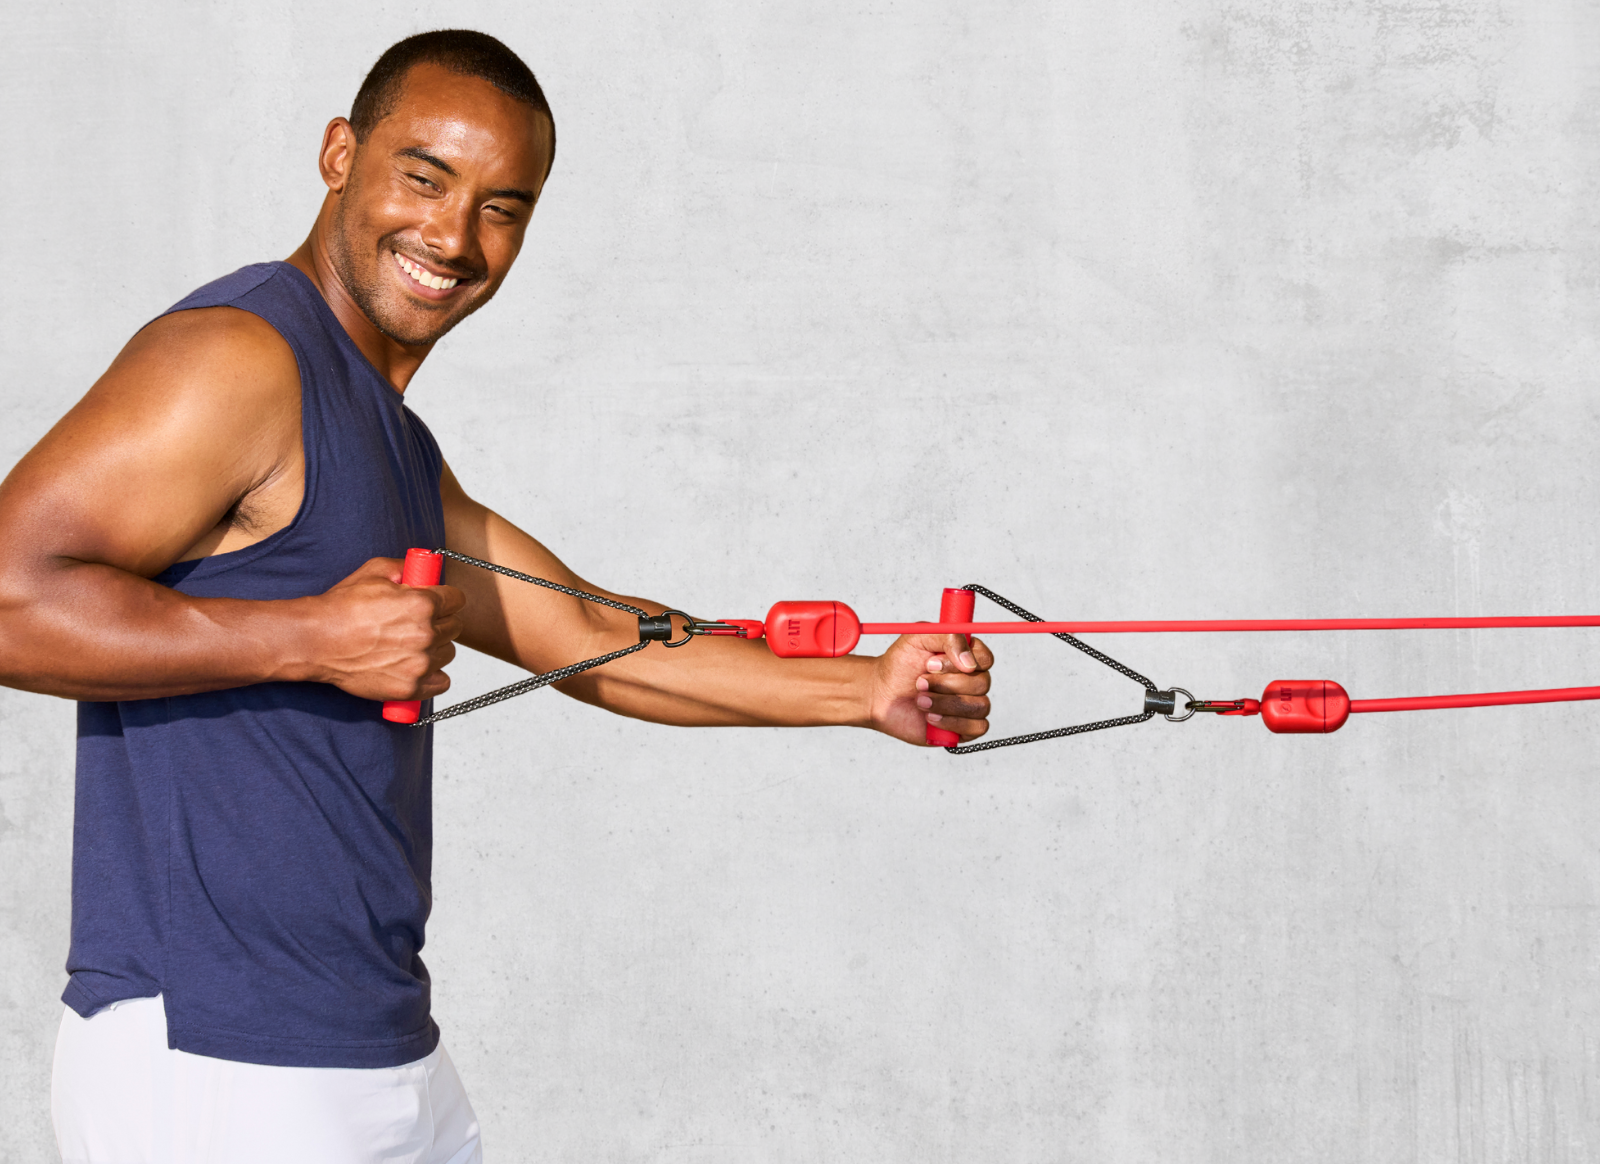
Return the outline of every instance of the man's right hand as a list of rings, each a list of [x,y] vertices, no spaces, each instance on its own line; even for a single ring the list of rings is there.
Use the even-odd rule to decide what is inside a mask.
[[[373,558],[322,595],[303,600],[310,614],[313,631],[307,678],[332,684],[353,695],[377,701],[427,699],[443,693],[451,684],[443,669],[455,657],[455,640],[462,632],[461,610],[465,600],[461,591],[447,584],[416,589],[400,585],[403,561],[393,558]]]

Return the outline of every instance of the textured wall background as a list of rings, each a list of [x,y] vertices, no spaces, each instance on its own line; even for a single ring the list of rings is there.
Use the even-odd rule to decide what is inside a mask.
[[[199,283],[297,245],[319,200],[314,147],[383,46],[420,28],[465,24],[497,33],[531,61],[558,112],[562,152],[519,268],[497,302],[441,345],[410,394],[463,481],[599,581],[708,612],[758,616],[779,597],[838,596],[875,617],[931,617],[940,587],[974,580],[1059,617],[1216,617],[1597,611],[1595,366],[1600,303],[1600,8],[1573,0],[1318,0],[846,3],[457,3],[12,5],[0,10],[8,278],[0,282],[0,461],[11,464],[97,376],[133,329]],[[546,693],[441,727],[436,905],[428,952],[441,1022],[499,1161],[1576,1161],[1600,1158],[1600,858],[1594,845],[1600,712],[1585,705],[1362,718],[1332,738],[1275,738],[1251,721],[1164,723],[966,759],[913,751],[863,732],[679,731],[613,719]],[[51,1159],[47,1077],[67,940],[72,709],[44,697],[0,692],[0,1125],[5,1161]],[[1255,694],[1272,677],[1331,676],[1363,696],[1600,683],[1600,639],[1585,632],[1102,639],[1139,670],[1209,695]],[[997,733],[1136,710],[1134,687],[1050,642],[1003,643]],[[484,690],[502,669],[461,664],[457,691]]]

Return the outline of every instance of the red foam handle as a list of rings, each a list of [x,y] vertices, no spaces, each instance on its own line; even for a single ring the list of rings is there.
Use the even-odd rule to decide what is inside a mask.
[[[443,556],[430,550],[421,548],[412,548],[407,551],[402,570],[401,584],[410,587],[425,587],[438,585],[442,577]],[[404,701],[393,700],[383,702],[383,718],[391,722],[402,724],[415,724],[421,716],[421,701],[415,700]]]
[[[954,588],[945,588],[942,594],[939,623],[965,623],[971,621],[975,606],[975,593],[969,590]],[[926,739],[930,745],[938,747],[952,747],[960,744],[959,734],[928,723],[926,727]]]

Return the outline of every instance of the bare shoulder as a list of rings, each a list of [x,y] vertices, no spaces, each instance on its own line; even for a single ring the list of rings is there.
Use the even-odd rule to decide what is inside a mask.
[[[43,442],[69,434],[103,445],[129,440],[181,450],[201,471],[216,472],[216,458],[232,460],[243,451],[254,468],[299,449],[300,375],[293,350],[269,323],[241,309],[222,307],[186,311],[162,317],[144,328],[127,343],[108,369]]]
[[[227,389],[267,397],[287,391],[298,393],[299,375],[295,355],[286,340],[264,319],[236,307],[213,307],[180,312],[157,318],[129,341],[100,382],[110,386],[136,388],[143,381],[153,379],[169,389],[198,388]]]
[[[0,532],[21,532],[69,557],[112,564],[147,576],[201,545],[205,537],[223,538],[233,523],[230,517],[247,498],[266,514],[261,523],[286,522],[299,504],[302,473],[299,372],[292,349],[265,320],[235,308],[185,311],[161,318],[131,339],[97,382],[13,469],[0,488]]]

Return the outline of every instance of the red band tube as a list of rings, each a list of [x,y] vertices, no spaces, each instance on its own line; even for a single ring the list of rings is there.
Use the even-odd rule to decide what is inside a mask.
[[[942,618],[939,624],[891,622],[861,624],[862,635],[898,635],[912,633],[1011,634],[1069,634],[1317,631],[1600,627],[1600,615],[1577,615],[1573,616],[1545,616],[1265,620],[1047,621],[1038,622],[1012,621],[978,623]]]
[[[975,606],[975,592],[958,588],[945,588],[942,594],[939,623],[967,623],[971,621]],[[929,745],[937,747],[952,747],[960,745],[960,738],[957,733],[931,724],[926,724],[926,739]],[[913,630],[909,633],[926,633]]]
[[[443,556],[430,550],[421,548],[412,548],[407,551],[402,570],[401,584],[410,587],[427,587],[439,584],[442,576]],[[414,724],[419,720],[421,712],[421,700],[393,700],[383,702],[382,714],[384,719],[399,724]]]
[[[1351,714],[1532,704],[1539,703],[1593,700],[1600,699],[1600,687],[1530,690],[1433,696],[1351,700],[1350,708]]]

